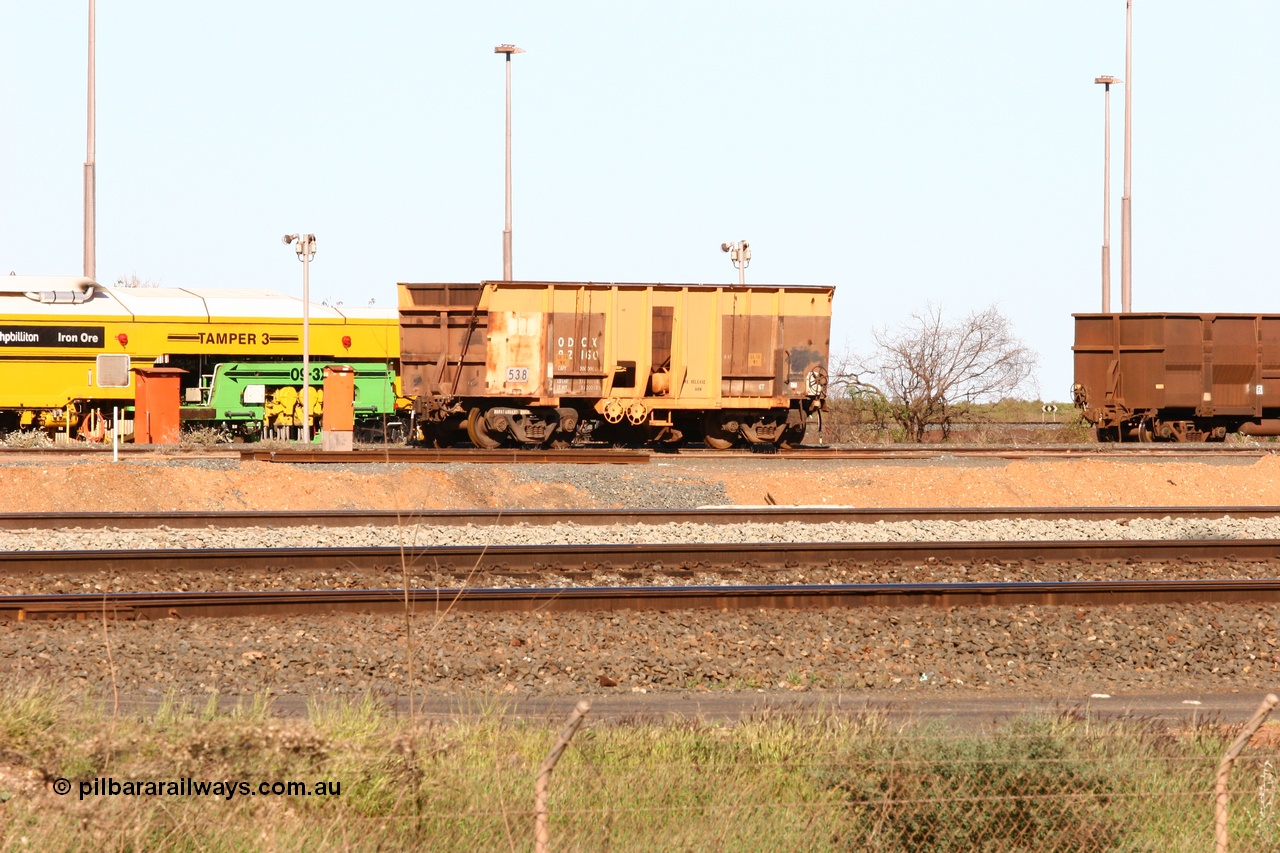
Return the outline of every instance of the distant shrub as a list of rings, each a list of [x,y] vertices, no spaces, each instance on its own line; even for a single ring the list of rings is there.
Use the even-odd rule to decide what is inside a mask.
[[[5,447],[20,449],[29,449],[53,447],[55,443],[49,435],[39,430],[22,430],[4,434],[0,441]]]
[[[181,444],[194,447],[207,447],[230,443],[232,439],[231,435],[224,430],[216,427],[202,426],[184,428],[181,437]]]

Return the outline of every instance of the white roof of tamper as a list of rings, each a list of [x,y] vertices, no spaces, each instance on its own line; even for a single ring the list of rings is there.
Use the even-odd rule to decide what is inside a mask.
[[[225,318],[290,319],[301,318],[302,299],[268,290],[221,288],[132,288],[105,286],[82,277],[60,276],[0,276],[0,316],[24,315],[65,317],[112,316],[132,315],[139,318],[168,317],[217,321]],[[345,310],[311,302],[310,310],[311,321],[355,319],[368,320],[393,319],[398,315],[395,308],[364,307]]]

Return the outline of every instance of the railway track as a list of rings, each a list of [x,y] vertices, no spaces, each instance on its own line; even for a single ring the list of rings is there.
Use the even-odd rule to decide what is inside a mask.
[[[172,529],[322,526],[331,527],[424,525],[449,526],[536,525],[566,523],[588,526],[683,523],[724,524],[801,522],[806,523],[846,522],[851,523],[944,521],[976,521],[1012,518],[1034,520],[1131,520],[1145,518],[1204,519],[1219,518],[1264,518],[1280,516],[1280,507],[1256,506],[1202,507],[866,508],[831,506],[728,506],[681,510],[662,509],[514,510],[454,510],[406,511],[380,510],[166,512],[56,512],[0,513],[0,530],[79,528],[143,529],[164,526]]]
[[[418,463],[468,462],[483,463],[597,463],[644,464],[651,459],[771,459],[781,461],[831,461],[930,460],[952,458],[991,458],[1007,460],[1053,459],[1256,459],[1277,452],[1261,445],[1194,444],[1158,445],[1136,444],[1011,445],[1005,446],[929,445],[851,447],[839,446],[809,447],[781,450],[769,445],[756,449],[717,450],[706,448],[682,448],[676,452],[590,448],[555,450],[396,449],[355,451],[346,453],[303,450],[267,451],[241,450],[241,460],[293,464],[379,462]]]
[[[497,464],[530,463],[648,464],[652,455],[649,451],[605,448],[574,448],[559,450],[484,450],[472,448],[416,449],[393,447],[336,452],[313,450],[273,450],[242,446],[186,451],[173,447],[153,445],[142,446],[126,445],[114,450],[121,456],[133,459],[176,462],[214,459],[302,464],[318,463],[333,464],[389,463],[439,464],[456,463]],[[110,458],[113,452],[111,446],[93,445],[76,445],[45,448],[0,448],[0,462],[36,459],[43,461],[63,459]]]
[[[388,589],[362,590],[148,593],[0,596],[0,619],[27,621],[73,618],[136,619],[356,613],[402,613],[407,606],[420,615],[446,612],[580,612],[771,609],[946,607],[1103,606],[1126,604],[1199,604],[1207,602],[1280,602],[1280,578],[1253,580],[1162,581],[1081,581],[1077,582],[722,586],[527,588]]]
[[[652,455],[649,451],[602,448],[570,448],[559,450],[524,450],[514,449],[485,450],[461,448],[432,449],[390,448],[341,452],[302,450],[270,451],[244,450],[239,453],[241,461],[300,464],[404,463],[421,464],[467,463],[474,464],[620,464],[625,465],[648,464]]]
[[[0,574],[15,576],[80,574],[99,571],[119,575],[178,570],[262,573],[283,570],[324,570],[399,571],[402,567],[473,574],[524,572],[576,572],[604,570],[650,569],[710,571],[748,567],[821,567],[835,564],[918,563],[931,560],[960,562],[1071,561],[1267,561],[1280,557],[1280,540],[1271,539],[1156,540],[881,542],[702,544],[604,544],[399,547],[314,547],[49,551],[0,551]]]
[[[477,464],[550,463],[581,464],[648,464],[651,460],[706,459],[752,459],[786,461],[829,461],[928,460],[963,458],[1018,460],[1099,459],[1136,461],[1157,459],[1236,460],[1257,459],[1280,451],[1280,445],[1256,444],[1131,444],[1002,445],[958,445],[820,446],[781,450],[768,447],[756,452],[746,449],[724,451],[698,447],[685,447],[674,453],[594,447],[548,450],[449,448],[438,449],[393,447],[334,452],[311,450],[265,450],[247,446],[187,451],[163,446],[124,446],[117,450],[123,456],[158,461],[187,461],[215,459],[295,464],[368,464],[383,463],[422,464],[473,463]],[[110,458],[110,446],[87,445],[46,448],[0,448],[0,461]]]

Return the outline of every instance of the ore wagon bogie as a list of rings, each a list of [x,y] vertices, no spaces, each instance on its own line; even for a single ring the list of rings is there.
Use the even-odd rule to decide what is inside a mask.
[[[1280,315],[1240,314],[1132,313],[1124,314],[1079,314],[1075,315],[1075,383],[1072,395],[1084,418],[1095,427],[1099,441],[1221,441],[1232,432],[1263,436],[1280,435]]]
[[[832,287],[779,285],[742,286],[493,281],[478,283],[403,283],[399,286],[403,394],[415,398],[416,436],[423,443],[448,444],[465,439],[481,448],[580,445],[590,443],[677,445],[685,440],[701,440],[713,447],[799,444],[810,417],[822,409],[826,393]]]

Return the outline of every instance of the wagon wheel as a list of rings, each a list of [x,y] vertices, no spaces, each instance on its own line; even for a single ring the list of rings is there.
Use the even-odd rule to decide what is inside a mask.
[[[802,444],[807,430],[807,422],[800,423],[786,426],[782,432],[778,444],[781,449],[792,449]]]
[[[620,423],[625,415],[626,410],[622,403],[614,398],[610,398],[604,404],[602,413],[607,423],[612,424]]]
[[[703,424],[703,438],[705,445],[713,449],[722,450],[731,448],[734,444],[737,436],[723,429],[719,413],[711,412],[705,416]]]
[[[657,452],[674,453],[686,442],[686,437],[682,431],[669,427],[662,427],[653,438],[654,448]]]
[[[469,413],[466,426],[468,437],[476,447],[484,449],[495,449],[501,447],[502,443],[501,438],[492,436],[487,430],[487,426],[484,422],[483,412],[478,408],[473,408]]]

